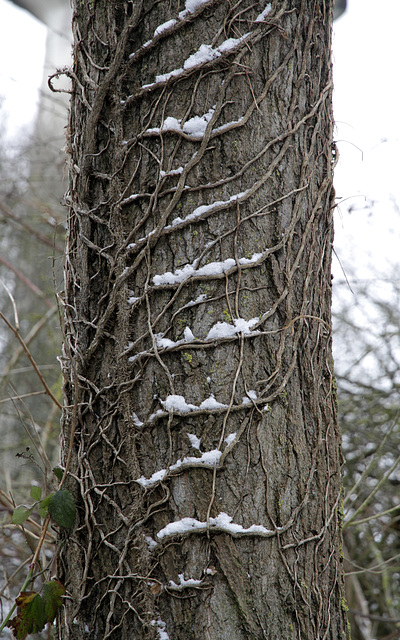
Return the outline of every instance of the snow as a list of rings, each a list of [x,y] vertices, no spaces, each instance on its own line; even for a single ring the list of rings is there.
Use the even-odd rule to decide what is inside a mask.
[[[156,547],[158,546],[158,543],[150,536],[145,536],[145,540],[147,544],[150,551],[151,551]]]
[[[137,483],[144,487],[152,486],[153,485],[163,480],[167,473],[167,469],[163,469],[156,472],[148,479],[147,479],[143,476],[142,476],[136,480]]]
[[[253,326],[258,323],[259,319],[260,318],[256,317],[252,319],[247,321],[241,318],[235,319],[233,321],[234,325],[223,322],[218,322],[211,328],[206,337],[206,340],[210,340],[234,336],[236,334],[241,332],[245,334],[250,334]]]
[[[243,197],[247,194],[247,191],[236,194],[232,195],[228,200],[224,201],[215,201],[214,203],[207,205],[202,205],[198,207],[191,213],[183,219],[179,217],[173,220],[171,225],[164,228],[169,229],[177,225],[200,217],[205,213],[211,211],[211,212],[218,207],[224,206]]]
[[[191,444],[192,447],[198,450],[200,450],[201,440],[202,439],[198,438],[195,434],[191,434],[187,433],[187,435]]]
[[[188,327],[186,327],[184,331],[184,340],[187,342],[191,342],[195,340],[195,338],[190,328]]]
[[[176,130],[179,131],[181,130],[180,121],[173,117],[169,116],[164,119],[164,120],[163,124],[161,128],[151,128],[147,129],[145,133],[160,133],[160,131]]]
[[[172,77],[181,75],[183,73],[183,69],[181,67],[170,72],[165,74],[161,74],[156,76],[155,82],[147,85],[143,85],[143,89],[151,87],[155,84],[161,83],[165,82]]]
[[[181,269],[176,270],[174,274],[167,272],[161,275],[155,275],[153,278],[153,283],[157,286],[165,284],[172,284],[179,283],[187,279],[193,274],[195,270],[193,265],[187,265]]]
[[[210,1],[208,0],[186,0],[185,6],[185,10],[179,13],[179,19],[183,19],[188,15],[195,12],[201,5],[205,4]]]
[[[129,304],[133,304],[140,299],[138,298],[140,297],[134,297],[136,296],[132,295],[128,298],[128,302]],[[132,291],[131,293],[133,293]]]
[[[126,204],[130,202],[135,200],[140,197],[141,194],[131,194],[131,195],[124,199],[123,199],[121,204]]]
[[[182,519],[182,520],[170,523],[167,525],[157,533],[157,537],[161,539],[167,536],[177,535],[186,533],[198,530],[203,530],[207,528],[207,522],[201,522],[193,518],[186,517]],[[211,518],[210,523],[211,525]]]
[[[206,4],[210,0],[187,0],[185,6],[185,10],[181,11],[178,15],[178,20],[172,19],[160,25],[155,29],[154,33],[154,37],[156,37],[172,27],[180,21],[184,20],[187,16],[196,11],[201,5]],[[153,40],[147,40],[141,47],[142,50],[152,44]],[[129,57],[130,58],[134,57],[136,53],[132,53]]]
[[[212,130],[212,134],[221,133],[225,131],[223,130],[227,130],[231,127],[235,125],[239,125],[243,120],[243,118],[240,118],[239,120],[227,122],[217,127]]]
[[[203,466],[209,468],[213,468],[218,465],[222,452],[217,449],[202,453],[201,457],[190,456],[186,456],[175,463],[169,467],[169,471],[175,471],[180,468],[184,466],[186,467],[191,466]]]
[[[160,178],[166,177],[167,176],[180,175],[183,171],[184,170],[182,166],[176,169],[168,171],[160,170]]]
[[[247,321],[241,318],[235,319],[233,321],[237,332],[242,332],[246,334],[250,334],[250,329],[256,324],[258,323],[260,317],[256,317],[252,319],[248,321]]]
[[[205,301],[206,299],[207,301],[207,295],[205,294],[201,294],[193,301],[191,301],[184,306],[183,308],[187,308],[195,305]]]
[[[247,528],[245,528],[241,525],[232,522],[233,518],[222,511],[216,518],[210,518],[208,523],[199,521],[193,518],[185,517],[178,521],[170,523],[157,533],[158,540],[168,537],[212,529],[225,532],[234,535],[251,535],[272,536],[275,532],[267,529],[263,526],[254,524]]]
[[[156,622],[156,620],[152,620],[151,623],[152,626],[156,626],[157,627],[157,631],[159,635],[159,640],[170,640],[169,636],[165,629],[166,629],[166,623],[159,618]]]
[[[158,134],[163,131],[175,131],[184,133],[195,137],[202,138],[206,130],[207,126],[215,111],[215,106],[206,113],[201,116],[194,116],[186,121],[182,126],[181,120],[171,116],[166,117],[161,128],[148,128],[145,133],[152,134]],[[172,175],[180,173],[184,170],[182,166],[180,169],[166,173],[164,172],[160,172],[160,176],[167,175]]]
[[[155,37],[159,35],[163,32],[167,30],[176,24],[177,24],[177,20],[173,19],[170,20],[158,26],[154,32],[154,37]]]
[[[223,408],[227,408],[228,405],[218,402],[215,398],[213,394],[211,394],[211,396],[205,400],[200,404],[200,409],[205,410],[210,410]]]
[[[215,449],[205,452],[201,452],[200,448],[201,444],[201,440],[194,434],[187,433],[191,446],[196,449],[201,453],[201,457],[191,456],[186,456],[182,459],[178,459],[175,463],[169,466],[168,469],[162,469],[153,473],[151,477],[147,478],[142,476],[134,481],[144,487],[150,487],[165,479],[168,474],[183,468],[201,466],[212,469],[218,467],[222,455],[222,451]],[[225,441],[227,448],[235,439],[237,434],[236,432],[226,437]],[[219,408],[228,406],[218,403],[212,395],[211,397],[216,404],[209,408]],[[177,397],[182,398],[182,396]],[[185,405],[188,406],[194,405]]]
[[[186,11],[190,13],[194,13],[201,5],[205,4],[210,0],[186,0],[185,7]]]
[[[235,266],[235,261],[233,258],[229,258],[222,262],[215,262],[207,264],[202,267],[198,270],[196,275],[202,276],[205,275],[217,275],[227,271]]]
[[[259,321],[259,316],[248,320],[241,318],[233,319],[233,324],[225,322],[218,322],[212,326],[204,340],[213,340],[221,338],[227,338],[232,337],[240,333],[247,335],[257,335],[259,331],[251,331],[252,327],[256,325]],[[188,326],[184,331],[184,339],[176,342],[162,336],[164,334],[155,334],[157,347],[161,349],[169,349],[183,344],[192,342],[196,339]],[[205,402],[208,402],[209,406],[208,408],[212,408],[211,403],[216,402],[211,395],[208,400],[204,400],[200,408],[206,408]],[[129,362],[134,362],[141,354],[137,354],[129,358]],[[169,396],[171,397],[182,398],[182,396]],[[250,401],[247,397],[245,401]]]
[[[265,18],[270,12],[272,7],[271,8],[271,3],[268,3],[263,11],[255,20],[255,22],[262,22]]]
[[[164,407],[166,411],[170,412],[173,411],[177,411],[181,413],[187,413],[194,410],[198,410],[198,407],[194,405],[186,403],[186,401],[184,397],[180,395],[169,395],[165,401],[161,401],[161,403]]]
[[[230,38],[224,41],[217,49],[219,52],[223,53],[227,51],[236,47],[241,42],[251,34],[248,32],[244,34],[244,35],[237,39],[233,38]]]
[[[162,338],[163,334],[156,334],[155,336],[158,349],[159,348],[170,348],[175,347],[178,343],[171,340],[167,338]]]
[[[227,436],[224,440],[224,443],[225,441],[227,447],[234,441],[237,435],[237,432],[235,432]]]
[[[167,396],[166,400],[160,402],[164,407],[166,411],[177,411],[183,413],[187,413],[191,411],[208,410],[213,410],[225,408],[228,405],[218,402],[212,393],[210,396],[201,403],[199,407],[195,405],[186,402],[185,398],[180,395],[173,395]]]
[[[201,138],[205,135],[206,128],[215,110],[215,106],[206,113],[201,116],[194,116],[188,120],[182,125],[181,120],[171,116],[166,117],[162,126],[147,129],[144,133],[151,134],[159,134],[163,131],[173,131],[182,132],[197,138]],[[212,129],[212,134],[220,134],[236,125],[238,125],[243,121],[243,117],[238,120],[230,121]],[[167,172],[160,170],[160,177],[164,177],[166,175],[176,175],[183,172],[183,166],[178,169]],[[134,194],[134,197],[130,197],[123,200],[123,204],[138,197],[138,194]]]
[[[150,88],[159,83],[165,82],[172,77],[181,75],[185,71],[218,58],[224,53],[235,48],[250,35],[249,31],[239,38],[229,38],[222,43],[215,49],[210,45],[202,44],[196,52],[188,57],[184,62],[183,68],[179,68],[167,73],[155,76],[155,82],[141,86],[144,89]],[[180,13],[178,18],[182,19],[184,12]]]
[[[134,481],[144,487],[149,487],[154,485],[161,481],[166,477],[168,473],[187,467],[200,466],[213,469],[218,466],[222,453],[219,449],[215,449],[202,453],[201,457],[191,456],[186,456],[168,467],[168,469],[162,469],[156,472],[149,478],[142,476]],[[200,439],[199,441],[199,447],[200,445]]]
[[[197,52],[189,56],[184,63],[184,69],[186,70],[206,62],[212,61],[214,59],[221,56],[221,52],[217,49],[213,49],[211,45],[202,44],[199,48]]]
[[[185,133],[198,137],[203,137],[206,130],[207,126],[213,115],[215,111],[215,108],[211,108],[207,113],[200,116],[195,116],[191,118],[185,122],[182,128]]]
[[[149,416],[148,421],[150,422],[155,419],[158,415],[162,415],[163,413],[164,412],[160,409],[157,410],[157,411]],[[131,360],[132,360],[132,358],[128,359]]]
[[[255,253],[249,258],[241,258],[239,259],[239,263],[244,265],[245,264],[250,264],[256,262],[262,258],[264,254],[260,253]]]
[[[141,427],[145,424],[141,421],[140,420],[135,412],[133,412],[132,415],[133,421],[136,426]]]
[[[194,587],[200,585],[202,582],[202,580],[198,580],[191,578],[187,579],[187,581],[184,577],[184,574],[179,574],[178,577],[180,582],[177,585],[174,581],[170,580],[169,584],[170,588],[174,589],[175,590],[182,590],[188,587]]]
[[[170,284],[170,285],[180,283],[193,276],[197,277],[218,275],[226,272],[236,266],[236,260],[232,258],[228,258],[223,261],[218,261],[209,263],[197,269],[198,260],[196,260],[192,263],[178,269],[173,273],[170,271],[160,275],[155,275],[153,278],[153,282],[155,286]],[[249,258],[240,258],[238,261],[240,265],[249,265],[255,263],[262,258],[263,254],[261,253],[255,253]],[[202,208],[203,207],[198,207],[195,211]],[[182,219],[178,218],[179,222],[182,222]]]
[[[249,390],[251,391],[247,391],[247,396],[242,399],[243,404],[250,404],[251,402],[251,400],[256,400],[257,398],[257,394],[255,390]]]
[[[191,458],[187,457],[183,459],[183,464],[200,464],[206,466],[214,467],[218,466],[222,453],[219,449],[216,449],[203,453],[200,459],[196,458]]]

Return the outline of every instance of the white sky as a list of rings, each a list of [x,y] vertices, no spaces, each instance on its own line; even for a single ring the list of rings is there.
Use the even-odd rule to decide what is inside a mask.
[[[46,28],[29,14],[5,0],[0,0],[0,98],[4,98],[3,107],[0,112],[1,124],[6,114],[6,125],[10,134],[15,134],[20,128],[32,123],[32,119],[34,115],[42,79],[45,50]]]
[[[336,130],[340,159],[335,175],[336,195],[347,199],[337,212],[335,241],[336,249],[346,269],[356,271],[356,278],[364,278],[378,271],[388,271],[388,265],[396,263],[400,255],[400,212],[396,212],[396,206],[400,206],[400,91],[398,73],[400,58],[400,40],[398,34],[400,19],[400,0],[382,0],[379,4],[374,0],[349,0],[348,12],[334,24],[334,72],[335,90],[334,99]],[[334,273],[340,276],[340,270],[335,260]],[[348,206],[354,207],[353,213],[348,213]]]
[[[400,41],[398,34],[400,19],[400,0],[381,0],[379,7],[375,0],[348,0],[348,11],[335,23],[334,61],[336,137],[340,153],[340,160],[335,177],[336,193],[345,201],[336,212],[336,250],[347,272],[355,271],[355,278],[365,278],[378,269],[383,272],[387,265],[396,261],[400,253],[400,213],[395,210],[400,204],[400,117],[400,91],[398,77],[400,62]],[[6,112],[9,132],[13,134],[32,121],[42,76],[46,31],[41,24],[6,0],[0,0],[0,95],[6,98],[0,114],[2,123]],[[333,268],[336,278],[342,278],[342,272],[335,259]]]

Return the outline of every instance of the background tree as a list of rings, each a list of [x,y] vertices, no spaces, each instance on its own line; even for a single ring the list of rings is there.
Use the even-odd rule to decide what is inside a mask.
[[[0,171],[2,178],[0,186],[0,347],[0,411],[1,433],[0,458],[0,547],[2,574],[0,587],[1,605],[1,618],[4,618],[23,583],[26,567],[30,564],[41,528],[39,518],[29,520],[22,529],[11,523],[14,505],[30,501],[30,484],[39,484],[47,493],[52,474],[51,469],[59,460],[58,442],[61,394],[61,372],[57,359],[61,346],[60,322],[54,289],[62,274],[63,234],[56,223],[63,213],[60,202],[54,197],[46,200],[47,189],[42,190],[31,169],[33,143],[27,133],[24,137],[24,145],[6,143],[2,135],[0,143]],[[59,399],[56,403],[49,397],[37,374],[33,369],[26,350],[34,360],[51,391]],[[44,567],[55,552],[46,546],[40,558]],[[48,542],[55,539],[54,532],[46,537]],[[47,173],[42,171],[40,181],[46,180]],[[2,630],[0,635],[8,638],[7,631]],[[22,347],[19,337],[24,341],[26,349]]]
[[[0,186],[0,222],[2,229],[0,241],[0,298],[1,312],[20,332],[21,337],[26,340],[32,355],[46,376],[48,384],[61,401],[61,380],[60,367],[57,361],[61,346],[60,322],[54,290],[62,284],[64,240],[65,229],[62,223],[65,213],[60,201],[61,185],[49,195],[49,176],[43,165],[41,170],[36,162],[39,152],[43,154],[44,141],[39,141],[27,133],[22,144],[14,142],[12,146],[2,141],[2,180]],[[49,437],[54,452],[57,448],[55,437],[59,429],[58,408],[53,414],[53,403],[44,397],[45,393],[24,352],[17,340],[2,319],[0,333],[1,338],[0,355],[0,391],[1,395],[0,412],[4,437],[1,444],[1,464],[2,486],[5,475],[9,474],[17,500],[21,497],[14,482],[18,479],[23,482],[20,465],[10,464],[10,452],[32,445],[26,431],[30,432],[34,421],[45,442]],[[18,396],[24,399],[24,403],[19,402],[17,412],[13,403]],[[48,162],[54,159],[49,152]],[[54,177],[54,163],[50,171]]]
[[[8,288],[14,302],[10,298],[4,287],[0,287],[0,309],[15,326],[13,303],[17,310],[20,334],[27,342],[32,354],[53,391],[61,400],[61,375],[57,358],[61,349],[60,321],[55,294],[62,286],[66,209],[61,205],[66,188],[65,155],[61,150],[65,143],[66,110],[68,98],[66,94],[51,92],[47,84],[49,74],[55,73],[55,65],[67,64],[71,45],[68,3],[60,0],[48,4],[46,12],[37,0],[22,0],[14,3],[30,11],[48,26],[46,57],[39,107],[32,130],[26,128],[18,138],[11,139],[3,133],[1,140],[1,152],[4,157],[1,168],[0,201],[0,220],[2,227],[0,242],[0,279]],[[59,410],[47,396],[18,341],[1,320],[0,381],[1,403],[0,412],[4,436],[1,446],[0,485],[12,493],[17,502],[26,498],[26,482],[28,477],[41,482],[43,474],[23,460],[15,464],[15,453],[23,451],[29,445],[33,456],[38,432],[46,448],[48,457],[56,462],[58,453]],[[14,406],[17,397],[23,398]]]
[[[55,54],[54,40],[64,42],[60,32],[49,31],[45,79],[35,125],[25,129],[12,139],[6,129],[6,113],[1,112],[0,151],[0,312],[5,316],[0,319],[0,413],[1,433],[0,456],[0,563],[3,569],[0,583],[1,617],[3,621],[21,588],[36,547],[41,525],[36,513],[20,528],[11,523],[14,505],[31,503],[30,486],[39,484],[45,495],[50,489],[53,476],[51,469],[59,460],[59,429],[60,409],[46,393],[16,335],[6,325],[7,320],[24,341],[52,392],[60,403],[62,392],[60,366],[57,361],[61,348],[60,318],[55,292],[62,287],[65,222],[66,211],[61,204],[66,187],[63,152],[67,96],[52,94],[47,86],[48,75],[55,72],[54,66],[59,60]],[[40,556],[41,568],[46,567],[54,553],[54,546],[46,544]],[[48,579],[48,572],[40,574],[32,588],[39,588],[42,581]],[[54,542],[55,534],[49,532],[45,542]],[[0,632],[1,637],[8,637],[12,634],[5,629]],[[70,51],[70,39],[65,38],[67,55]],[[38,1],[28,5],[35,11],[38,7]],[[21,51],[26,51],[26,43],[21,43]],[[56,2],[52,2],[50,8],[54,11]],[[49,27],[58,28],[51,20]]]
[[[341,458],[332,381],[330,303],[330,274],[333,196],[330,34],[332,3],[299,1],[262,3],[189,0],[184,3],[111,3],[101,0],[95,3],[74,3],[74,62],[70,126],[70,207],[65,302],[65,390],[67,405],[63,421],[63,458],[71,461],[69,486],[76,496],[80,518],[72,534],[63,538],[59,567],[69,595],[59,629],[60,638],[340,638],[346,633],[341,571],[339,491]]]
[[[346,514],[344,528],[346,581],[353,639],[368,640],[398,637],[400,624],[399,579],[398,563],[399,555],[399,505],[398,488],[400,480],[399,469],[399,381],[400,361],[399,338],[399,291],[397,269],[393,267],[393,272],[383,276],[377,273],[373,280],[359,282],[349,274],[352,290],[346,281],[336,283],[337,293],[334,318],[337,329],[335,336],[335,364],[339,393],[339,418],[343,433],[343,448],[346,462],[344,480],[345,495],[344,504]],[[365,318],[368,318],[368,329],[365,331]]]

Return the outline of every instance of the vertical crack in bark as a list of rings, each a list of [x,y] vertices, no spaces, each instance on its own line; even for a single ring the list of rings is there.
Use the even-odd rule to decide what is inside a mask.
[[[216,551],[216,555],[218,562],[230,588],[232,596],[236,603],[245,633],[247,638],[263,638],[264,634],[256,614],[254,604],[252,600],[250,579],[242,564],[241,559],[230,537],[226,535],[214,537],[213,546]]]

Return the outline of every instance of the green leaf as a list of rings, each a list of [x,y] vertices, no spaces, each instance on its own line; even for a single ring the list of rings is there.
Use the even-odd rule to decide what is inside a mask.
[[[40,487],[33,485],[32,487],[31,485],[30,494],[32,499],[36,501],[39,501],[41,498],[42,491]]]
[[[52,495],[48,505],[48,510],[50,515],[57,525],[66,528],[70,528],[73,524],[76,514],[76,509],[74,499],[71,493],[66,489],[62,489],[56,492]]]
[[[44,584],[43,591],[43,601],[46,620],[48,622],[53,622],[58,610],[63,604],[62,597],[65,593],[66,590],[62,583],[57,580],[52,580]]]
[[[27,507],[23,505],[22,505],[15,508],[13,514],[12,519],[12,523],[17,525],[21,524],[26,520],[27,520],[33,511],[34,510],[34,506],[30,507]]]
[[[58,467],[53,468],[53,472],[56,476],[59,481],[61,481],[63,477],[64,473],[64,471],[61,467],[57,466]]]
[[[39,504],[38,509],[39,513],[42,518],[45,518],[48,512],[48,506],[51,499],[54,494],[54,492],[44,498]]]
[[[16,603],[19,607],[17,616],[12,619],[8,625],[13,631],[14,636],[19,640],[24,640],[28,634],[40,632],[44,628],[46,621],[43,601],[40,595],[34,592],[22,592],[16,599]]]

